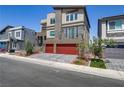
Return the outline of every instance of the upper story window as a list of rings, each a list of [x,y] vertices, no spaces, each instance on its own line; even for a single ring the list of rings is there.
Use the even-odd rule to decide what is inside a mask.
[[[55,24],[55,18],[51,18],[50,20],[50,24]]]
[[[112,20],[114,21],[109,21],[108,24],[108,30],[122,30],[122,20]]]
[[[66,21],[69,21],[69,15],[66,16]]]
[[[21,37],[21,32],[20,31],[16,31],[15,33],[15,37]]]
[[[77,20],[77,18],[78,14],[76,12],[75,14],[75,20]]]
[[[12,32],[8,32],[8,37],[12,37]]]
[[[70,13],[66,15],[66,21],[73,21],[78,19],[78,14],[76,13]]]

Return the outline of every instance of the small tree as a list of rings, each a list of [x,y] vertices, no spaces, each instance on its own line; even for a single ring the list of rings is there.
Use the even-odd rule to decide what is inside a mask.
[[[33,53],[33,47],[32,43],[28,40],[26,40],[25,45],[25,50],[27,55],[29,55]]]
[[[79,58],[80,58],[84,59],[85,57],[84,53],[85,55],[85,50],[87,46],[86,45],[84,42],[80,42],[77,46],[78,46],[79,54]]]
[[[114,40],[110,39],[104,39],[106,40],[100,39],[96,39],[98,38],[93,37],[93,41],[90,46],[90,48],[95,57],[98,56],[100,58],[104,57],[103,56],[103,52],[104,48],[103,46],[108,45],[112,47],[113,47],[115,43]]]

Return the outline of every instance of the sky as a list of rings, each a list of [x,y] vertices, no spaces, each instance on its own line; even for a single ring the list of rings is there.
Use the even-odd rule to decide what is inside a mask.
[[[16,5],[18,6],[0,6],[0,29],[1,29],[6,26],[9,25],[16,26],[20,26],[22,25],[26,27],[34,29],[37,33],[38,32],[41,30],[40,22],[41,20],[46,18],[47,14],[54,11],[51,5],[45,5],[37,6],[39,5],[28,6],[30,5],[24,6],[20,6]],[[103,17],[112,16],[117,15],[124,14],[124,6],[122,5],[123,6],[117,5],[119,6],[115,5],[90,5],[86,6],[87,11],[91,27],[90,30],[90,34],[91,40],[93,36],[97,36],[97,29],[98,19],[102,18]]]

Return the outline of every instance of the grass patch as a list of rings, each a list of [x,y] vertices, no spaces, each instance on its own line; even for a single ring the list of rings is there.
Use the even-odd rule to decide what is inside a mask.
[[[104,61],[100,59],[92,59],[91,62],[90,66],[93,67],[106,69],[106,67]]]

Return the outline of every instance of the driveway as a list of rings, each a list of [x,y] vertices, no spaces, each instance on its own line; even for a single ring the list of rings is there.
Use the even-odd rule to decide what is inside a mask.
[[[109,69],[117,70],[118,71],[124,71],[124,59],[119,59],[107,58],[106,61],[106,67]]]
[[[124,71],[124,48],[106,48],[104,51],[104,55],[106,59],[106,67],[109,69],[111,69],[119,71]]]
[[[105,58],[118,59],[124,59],[124,48],[107,48],[104,50],[104,54]]]
[[[28,57],[32,58],[41,59],[53,61],[59,62],[70,63],[74,61],[76,59],[77,55],[72,55],[58,54],[44,53],[38,53],[40,54],[35,54]]]

